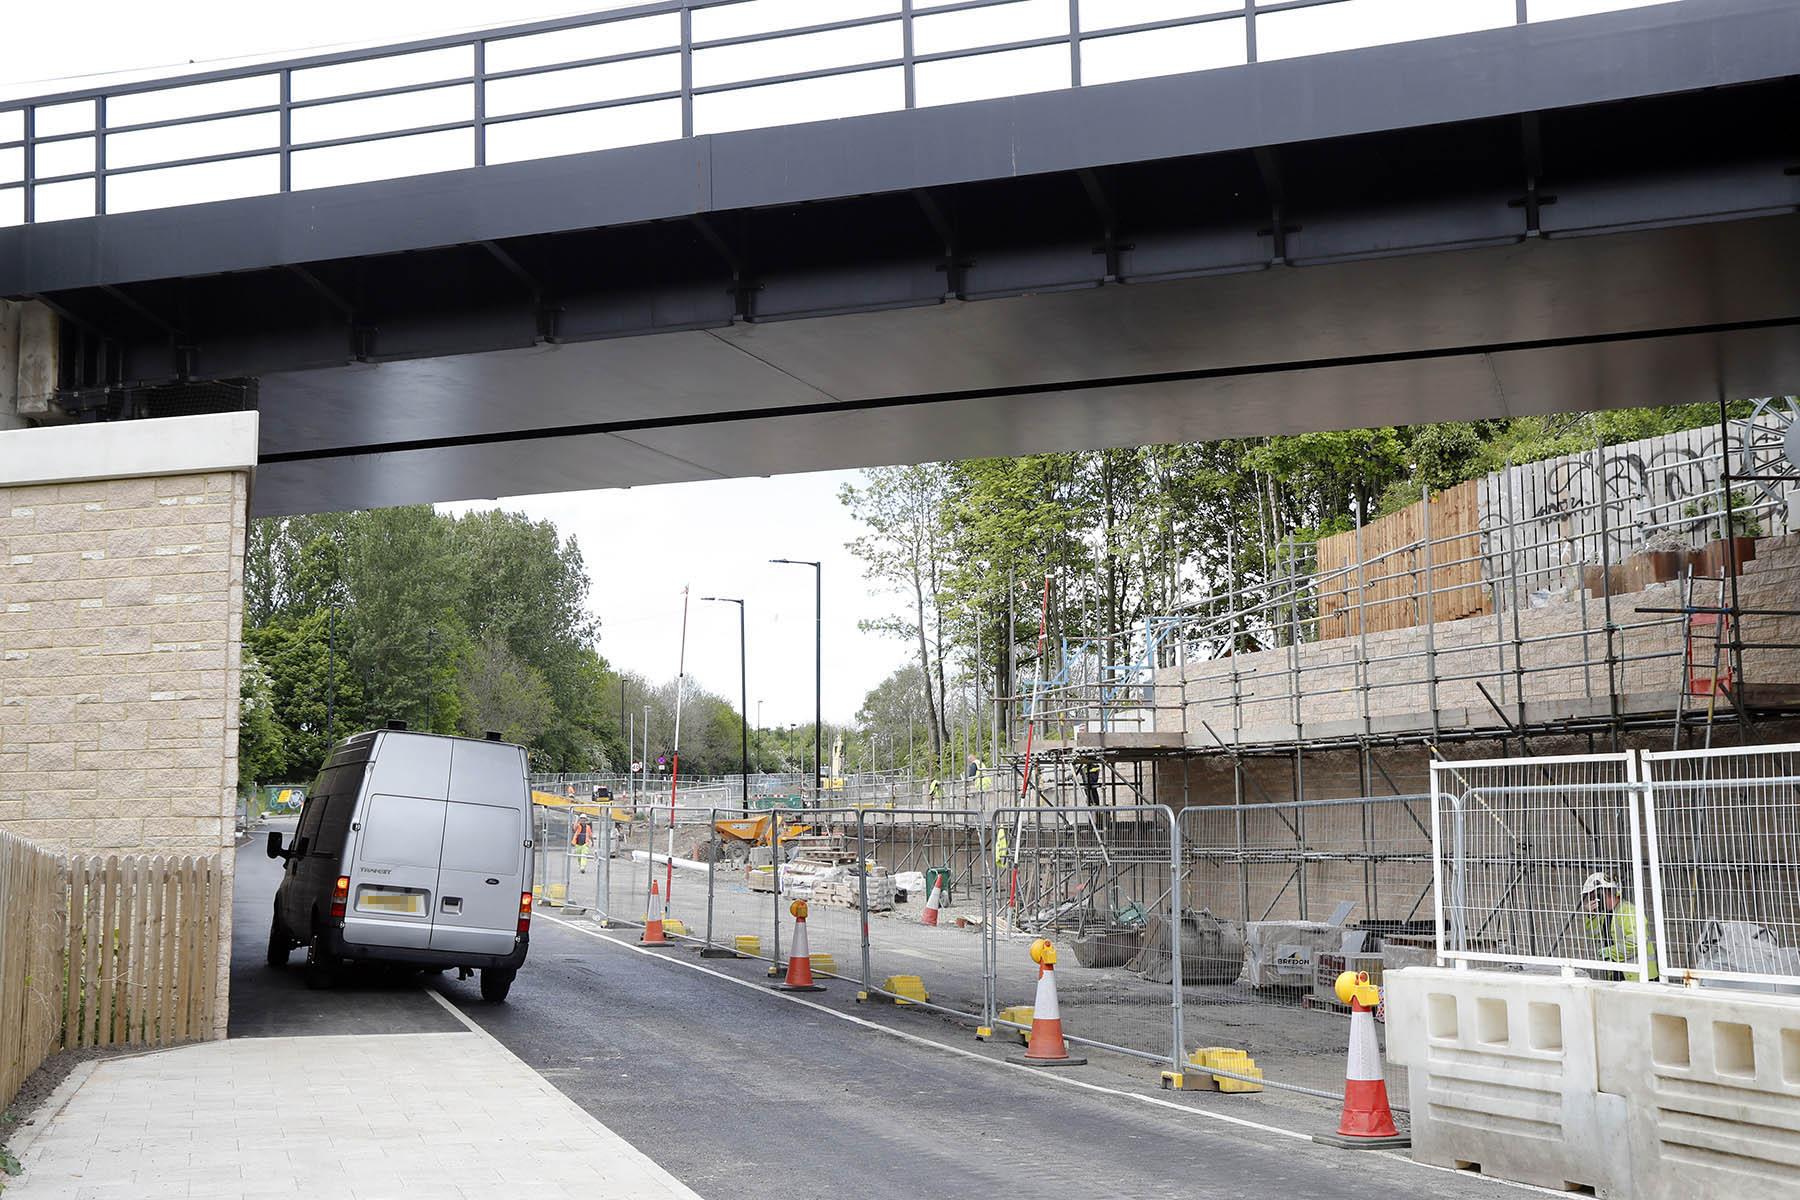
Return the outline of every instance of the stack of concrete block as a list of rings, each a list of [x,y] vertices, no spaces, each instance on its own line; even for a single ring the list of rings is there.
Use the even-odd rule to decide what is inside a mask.
[[[859,908],[862,902],[863,884],[862,878],[847,872],[843,877],[819,884],[814,887],[812,899],[817,903],[849,908]],[[867,898],[869,911],[889,911],[895,906],[896,889],[893,879],[882,868],[875,868],[867,877]]]

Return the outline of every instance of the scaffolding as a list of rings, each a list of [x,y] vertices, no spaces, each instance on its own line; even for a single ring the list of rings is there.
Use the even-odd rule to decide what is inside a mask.
[[[1127,630],[1060,639],[1007,703],[1036,726],[1034,756],[1010,755],[1010,777],[981,808],[1025,802],[1062,811],[1062,818],[1021,828],[1015,863],[1032,902],[1019,910],[1043,928],[1117,927],[1121,908],[1167,894],[1160,849],[1138,854],[1141,829],[1109,823],[1106,811],[1135,807],[1220,808],[1242,821],[1260,805],[1287,822],[1283,845],[1259,851],[1212,835],[1183,871],[1209,873],[1240,893],[1231,915],[1244,922],[1275,913],[1306,921],[1326,915],[1308,883],[1333,860],[1352,865],[1370,884],[1364,904],[1369,920],[1417,921],[1418,888],[1392,888],[1378,901],[1375,880],[1416,871],[1421,851],[1411,838],[1358,840],[1421,791],[1428,757],[1624,750],[1628,741],[1658,748],[1712,745],[1726,728],[1740,744],[1756,740],[1756,725],[1800,713],[1800,645],[1780,640],[1778,622],[1798,615],[1780,569],[1800,565],[1800,536],[1776,536],[1800,521],[1800,475],[1772,449],[1800,414],[1785,400],[1705,430],[1509,468],[1441,494],[1425,490],[1411,508],[1329,539],[1264,544],[1262,577],[1218,588],[1184,612],[1144,618]],[[1322,788],[1307,772],[1326,753],[1354,755],[1356,796],[1314,813]],[[1293,891],[1250,896],[1253,871],[1288,871]],[[1309,841],[1306,820],[1348,822],[1330,831],[1330,852]],[[1193,784],[1196,765],[1230,779],[1228,796]],[[1401,747],[1423,752],[1398,773],[1383,756]],[[1758,572],[1759,549],[1775,569]]]

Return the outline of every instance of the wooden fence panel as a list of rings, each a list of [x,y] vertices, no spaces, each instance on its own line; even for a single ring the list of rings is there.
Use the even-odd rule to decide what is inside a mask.
[[[1367,524],[1360,530],[1323,537],[1316,546],[1321,640],[1416,626],[1428,620],[1445,621],[1491,612],[1484,571],[1480,533],[1481,505],[1480,480],[1470,480],[1430,496],[1430,554],[1425,553],[1425,500]],[[1430,573],[1430,613],[1427,608],[1426,573]]]
[[[57,1048],[63,1019],[63,988],[56,974],[66,945],[66,911],[63,900],[64,865],[61,859],[11,835],[0,833],[0,1108],[6,1104],[29,1075]]]
[[[181,858],[143,855],[71,858],[65,871],[58,858],[30,848],[53,867],[54,881],[44,885],[43,907],[60,915],[54,937],[46,939],[43,977],[53,980],[46,1019],[45,1054],[56,1048],[95,1045],[165,1045],[211,1037],[216,1004],[218,937],[223,924],[218,909],[223,899],[222,865],[218,856]],[[10,956],[0,960],[0,984],[10,985],[16,972]],[[0,987],[0,1004],[8,994]]]

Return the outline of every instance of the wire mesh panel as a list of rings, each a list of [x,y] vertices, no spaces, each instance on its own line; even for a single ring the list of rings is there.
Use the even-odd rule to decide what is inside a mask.
[[[857,841],[864,873],[845,883],[866,915],[866,991],[898,997],[891,983],[896,977],[918,976],[932,1006],[976,1020],[983,1014],[985,991],[985,940],[981,935],[986,880],[983,819],[976,810],[916,809],[869,809],[858,814]],[[935,888],[939,904],[928,919],[926,911]]]
[[[1665,973],[1757,983],[1800,984],[1800,744],[1644,754],[1649,840],[1658,950]]]
[[[1429,795],[1402,795],[1256,804],[1191,806],[1181,811],[1184,1024],[1190,1046],[1217,1043],[1242,1049],[1253,1058],[1268,1086],[1322,1097],[1339,1095],[1347,1030],[1332,984],[1343,970],[1366,970],[1378,980],[1385,968],[1428,963],[1435,957]],[[1388,1084],[1395,1106],[1406,1106],[1405,1076],[1398,1072]]]
[[[1057,984],[1065,1034],[1071,1040],[1177,1068],[1181,1058],[1180,986],[1172,981],[1170,964],[1183,958],[1176,912],[1177,834],[1173,813],[1167,806],[1094,806],[1001,808],[992,815],[989,837],[995,858],[988,955],[996,1010],[1034,1002],[1038,971],[1028,952],[1032,939],[1046,936],[1058,947]],[[1003,1016],[996,1028],[1013,1028]]]
[[[646,810],[651,875],[664,902],[666,936],[681,940],[702,940],[706,932],[714,830],[712,808],[688,805],[685,788],[682,793],[683,802],[671,812],[666,803]]]
[[[1638,756],[1630,753],[1433,763],[1433,830],[1438,888],[1439,954],[1451,960],[1579,968],[1605,978],[1654,976],[1640,841]]]
[[[814,974],[859,980],[861,972],[861,919],[856,900],[856,809],[828,809],[784,810],[778,813],[781,864],[779,906],[783,955],[791,957],[793,928],[792,901],[808,901],[808,936]]]

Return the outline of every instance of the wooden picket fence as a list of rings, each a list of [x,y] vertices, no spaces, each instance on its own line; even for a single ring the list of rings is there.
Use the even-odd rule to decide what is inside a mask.
[[[9,1101],[27,1076],[53,1052],[68,1047],[126,1045],[159,1046],[212,1038],[218,1011],[217,981],[224,888],[220,856],[59,856],[8,834],[0,834],[0,1065],[0,1105]]]
[[[66,893],[63,859],[11,834],[0,833],[0,1109],[9,1103],[25,1079],[61,1045],[63,980],[61,976]]]

